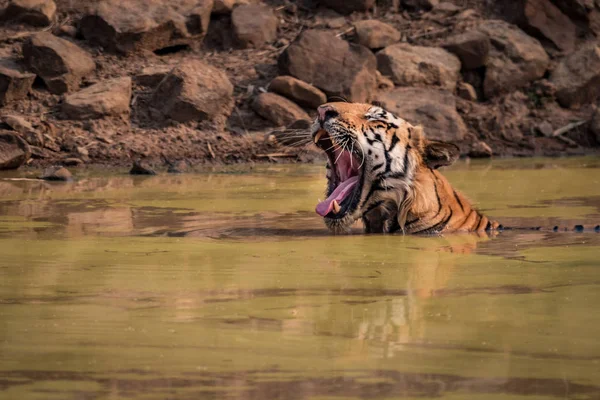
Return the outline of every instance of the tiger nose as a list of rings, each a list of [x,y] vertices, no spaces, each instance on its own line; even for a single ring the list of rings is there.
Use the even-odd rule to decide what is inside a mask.
[[[333,118],[339,115],[339,114],[333,107],[326,105],[321,105],[323,106],[319,106],[317,110],[318,112],[320,122],[323,123],[328,119]]]

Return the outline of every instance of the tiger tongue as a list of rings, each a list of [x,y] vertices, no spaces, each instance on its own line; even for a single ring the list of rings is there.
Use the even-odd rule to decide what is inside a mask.
[[[340,204],[352,191],[352,190],[357,183],[359,178],[358,176],[353,176],[342,182],[338,185],[329,197],[325,200],[317,204],[316,211],[320,216],[325,217],[328,213],[332,211],[333,207],[333,201],[335,200]]]

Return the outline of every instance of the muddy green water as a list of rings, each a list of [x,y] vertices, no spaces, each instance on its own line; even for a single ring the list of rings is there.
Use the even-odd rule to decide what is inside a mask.
[[[295,399],[299,400],[432,398],[459,399],[600,399],[600,235],[593,232],[506,231],[494,237],[456,234],[440,237],[363,236],[330,237],[313,209],[324,188],[324,167],[296,165],[225,170],[182,175],[135,178],[116,173],[82,172],[73,184],[9,180],[26,174],[0,175],[0,399]],[[600,158],[560,160],[508,160],[489,163],[461,163],[444,173],[488,214],[508,226],[600,225]]]

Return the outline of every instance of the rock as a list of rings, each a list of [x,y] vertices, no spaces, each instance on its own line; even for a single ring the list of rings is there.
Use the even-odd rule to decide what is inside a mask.
[[[557,100],[562,106],[572,108],[595,101],[600,96],[600,47],[593,45],[588,45],[562,59],[551,73],[550,81],[555,87]]]
[[[377,72],[377,85],[378,89],[382,90],[386,90],[393,89],[395,86],[393,82],[390,78],[387,77],[382,75],[378,70]]]
[[[45,169],[39,179],[50,181],[64,181],[62,182],[72,181],[72,175],[70,171],[64,167],[60,166],[53,166]]]
[[[58,33],[56,33],[60,36],[64,36],[69,37],[75,39],[77,36],[77,29],[75,26],[71,25],[63,25],[58,28]]]
[[[143,86],[150,87],[156,87],[169,73],[172,69],[172,67],[164,65],[158,66],[152,66],[143,68],[134,78],[136,84]]]
[[[448,19],[453,17],[458,14],[462,9],[451,3],[445,2],[434,5],[430,12],[428,12],[421,18],[432,21],[445,25],[448,23]],[[430,6],[420,7],[428,9],[431,8]]]
[[[376,58],[369,49],[359,45],[349,43],[337,37],[331,32],[309,30],[304,32],[283,52],[278,61],[280,71],[282,75],[290,75],[309,83],[324,91],[329,97],[336,96],[351,102],[367,102],[372,96],[376,89]]]
[[[551,137],[553,134],[553,130],[554,132],[552,125],[547,121],[543,121],[536,127],[537,131],[543,136],[547,137]]]
[[[92,12],[82,18],[79,25],[81,33],[86,39],[92,43],[102,46],[110,51],[128,53],[144,49],[153,51],[172,46],[197,43],[206,35],[214,0],[171,0],[167,2],[160,0],[101,0],[94,7]]]
[[[477,101],[477,95],[476,91],[472,85],[468,83],[462,82],[457,85],[457,89],[456,92],[458,96],[466,100],[471,101]]]
[[[36,76],[35,75],[24,71],[14,62],[10,59],[4,58],[0,58],[0,107],[5,105],[11,101],[18,100],[25,98],[29,92],[32,86]]]
[[[81,90],[66,97],[62,106],[62,112],[70,119],[81,120],[96,119],[108,116],[117,116],[129,114],[130,110],[130,102],[132,90],[132,82],[130,77],[122,77],[103,81]]]
[[[489,20],[480,25],[478,30],[488,35],[492,45],[486,66],[486,71],[483,86],[484,96],[488,99],[499,93],[508,92],[523,86],[532,81],[540,78],[545,74],[550,61],[546,52],[537,40],[529,36],[515,26],[499,20]]]
[[[12,0],[8,5],[4,12],[3,19],[20,23],[23,23],[35,26],[46,26],[51,24],[54,20],[57,8],[55,2],[52,0]]]
[[[568,52],[572,51],[575,45],[577,34],[577,29],[575,24],[557,7],[549,0],[520,0],[515,2],[506,2],[504,5],[504,14],[511,17],[520,27],[530,34],[540,39],[544,39],[550,42],[559,49]]]
[[[358,43],[371,49],[380,49],[391,45],[400,41],[401,36],[400,32],[390,25],[377,20],[365,20],[361,21],[357,21],[354,25]]]
[[[386,48],[377,54],[378,69],[384,76],[389,76],[396,85],[407,86],[429,85],[436,86],[453,91],[456,85],[461,67],[459,59],[454,55],[440,48],[413,46],[405,43],[401,43]]]
[[[333,10],[327,8],[319,10],[316,16],[315,14],[313,28],[320,27],[331,29],[339,29],[343,27],[347,24],[346,17],[341,15]]]
[[[443,48],[454,54],[459,58],[464,69],[474,69],[484,66],[487,60],[491,45],[489,37],[484,33],[476,31],[470,31],[449,37],[443,46]]]
[[[129,172],[130,175],[157,175],[156,171],[145,161],[143,160],[134,160],[133,163],[132,167]]]
[[[289,100],[283,97],[273,93],[262,93],[256,97],[252,104],[252,108],[257,114],[279,126],[283,126],[291,124],[298,120],[310,120],[309,115],[297,105]]]
[[[30,146],[21,138],[13,133],[8,131],[0,131],[0,170],[5,170],[16,169],[28,161],[31,156]]]
[[[472,158],[489,158],[494,154],[491,148],[486,142],[482,141],[475,141],[472,145],[469,151],[468,156]]]
[[[168,173],[177,174],[186,172],[190,168],[189,167],[188,163],[184,160],[177,160],[179,161],[171,162],[167,161],[168,165],[168,169],[167,171]]]
[[[600,143],[600,109],[596,109],[593,115],[590,125],[590,130],[593,134],[595,137],[597,143]]]
[[[413,124],[419,124],[423,126],[427,138],[431,139],[449,141],[457,141],[463,139],[467,131],[466,125],[456,110],[456,100],[449,91],[425,88],[404,87],[406,88],[397,88],[391,91],[379,94],[376,99],[384,108]]]
[[[164,78],[155,90],[151,102],[152,106],[161,111],[167,117],[179,122],[212,120],[219,116],[229,116],[233,107],[233,86],[225,73],[197,59],[188,59],[177,66]]]
[[[224,14],[230,14],[235,7],[239,5],[251,4],[252,2],[249,0],[215,0],[213,6],[212,13],[217,15]]]
[[[435,7],[439,2],[439,0],[402,0],[402,5],[407,8],[414,10],[429,10]]]
[[[242,5],[234,9],[231,15],[231,20],[236,40],[243,48],[258,48],[262,46],[266,43],[271,43],[276,39],[277,35],[278,20],[271,8],[265,5]]]
[[[71,157],[67,158],[66,158],[61,162],[66,166],[71,166],[75,167],[80,166],[84,164],[84,161],[79,158]]]
[[[76,45],[64,39],[55,36],[48,32],[43,32],[34,35],[23,44],[23,52],[26,62],[31,70],[42,78],[51,93],[60,94],[74,90],[78,88],[82,77],[89,75],[96,67],[93,59],[88,53]]]
[[[31,124],[24,118],[20,116],[16,115],[11,115],[9,114],[7,115],[0,116],[0,120],[2,124],[7,126],[11,129],[18,132],[23,133],[30,132],[35,130]]]
[[[367,11],[371,9],[375,4],[375,0],[321,0],[320,3],[326,7],[333,9],[333,10],[342,14],[349,14],[356,11]]]
[[[286,97],[303,106],[315,109],[322,104],[327,102],[327,96],[322,91],[307,83],[290,76],[279,76],[272,80],[269,86],[269,91],[277,93]]]

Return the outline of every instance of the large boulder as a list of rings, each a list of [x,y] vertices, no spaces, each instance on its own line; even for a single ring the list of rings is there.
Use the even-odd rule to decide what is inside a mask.
[[[43,79],[50,92],[56,94],[60,94],[74,90],[79,88],[81,78],[88,75],[95,70],[96,66],[91,56],[85,51],[71,42],[55,36],[48,32],[43,32],[34,35],[23,44],[23,54],[26,62],[31,70]]]
[[[358,43],[373,50],[384,48],[400,41],[401,35],[399,31],[389,24],[376,20],[363,20],[355,22],[354,26],[356,33]]]
[[[92,12],[82,18],[79,25],[81,32],[86,39],[111,51],[127,53],[143,49],[156,50],[177,45],[189,44],[200,41],[207,32],[214,0],[172,0],[168,1],[160,0],[102,0],[95,5]]]
[[[269,91],[275,92],[288,98],[303,106],[315,109],[327,101],[327,96],[322,91],[311,85],[305,82],[290,76],[279,76],[272,80],[269,86]]]
[[[310,120],[309,115],[297,105],[291,101],[274,93],[262,93],[257,96],[252,104],[252,108],[257,114],[279,126],[287,126],[299,120]]]
[[[379,94],[376,99],[384,108],[413,124],[422,125],[425,131],[426,137],[430,139],[449,141],[457,141],[463,139],[467,131],[466,125],[456,110],[456,101],[452,93],[445,90],[426,88],[405,87]]]
[[[81,90],[66,97],[62,106],[62,111],[68,118],[78,120],[98,119],[107,116],[118,116],[130,114],[130,102],[132,91],[132,81],[130,77],[119,78],[106,80]]]
[[[233,86],[224,72],[196,59],[188,59],[177,66],[163,79],[155,90],[151,102],[153,107],[163,112],[165,116],[179,122],[211,120],[219,116],[229,116],[233,107]]]
[[[540,78],[545,74],[550,61],[548,55],[537,40],[529,36],[519,28],[503,21],[495,20],[489,20],[480,25],[478,30],[489,36],[492,45],[486,66],[486,71],[483,86],[484,96],[488,99],[500,93],[511,91],[523,86],[532,81]]]
[[[312,84],[322,90],[329,96],[337,96],[351,102],[367,102],[375,92],[377,83],[376,76],[376,58],[369,49],[359,45],[349,43],[337,37],[333,33],[315,30],[307,30],[283,52],[278,61],[280,71],[282,75],[290,75]]]
[[[23,23],[35,26],[46,26],[52,23],[55,17],[57,7],[53,0],[12,0],[8,5],[4,13],[2,19]]]
[[[561,60],[551,74],[550,81],[555,86],[557,99],[562,106],[567,107],[577,107],[581,105],[595,101],[600,95],[600,47],[593,45],[588,45],[566,57]]]
[[[231,16],[231,20],[235,36],[238,44],[245,48],[258,48],[267,43],[273,42],[277,36],[278,20],[271,8],[265,5],[241,5],[233,10]]]
[[[503,3],[504,13],[508,16],[527,32],[541,40],[547,40],[560,50],[568,52],[573,51],[575,44],[577,35],[576,26],[565,14],[549,0],[520,0]]]
[[[396,85],[405,86],[412,86],[427,85],[436,86],[453,91],[455,87],[460,72],[461,66],[460,60],[454,55],[441,48],[414,46],[405,43],[401,43],[386,48],[377,54],[378,70],[385,76],[389,76]]]
[[[375,4],[375,0],[320,0],[320,4],[342,14],[349,14],[356,11],[366,11],[372,8]]]
[[[8,131],[0,131],[0,170],[6,170],[19,168],[23,164],[28,161],[31,155],[31,151],[29,145],[22,139],[18,136]]]
[[[6,58],[0,58],[0,107],[14,100],[17,100],[25,98],[32,86],[35,79],[35,74],[24,72],[13,60]]]
[[[459,58],[464,69],[474,69],[484,66],[487,61],[491,45],[489,37],[484,33],[476,31],[468,31],[468,32],[452,36],[447,39],[443,46],[448,51],[454,54]]]

